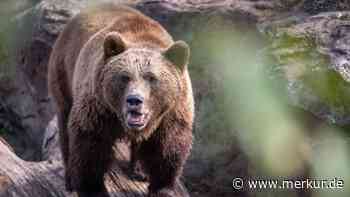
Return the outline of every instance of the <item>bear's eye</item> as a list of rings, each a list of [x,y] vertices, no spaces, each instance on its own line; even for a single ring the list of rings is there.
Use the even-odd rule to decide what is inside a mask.
[[[129,76],[125,74],[124,74],[120,76],[120,81],[123,83],[127,83],[131,80],[130,76]]]
[[[144,79],[148,81],[153,84],[155,84],[159,81],[158,80],[155,75],[151,73],[147,73],[146,75],[145,73]]]

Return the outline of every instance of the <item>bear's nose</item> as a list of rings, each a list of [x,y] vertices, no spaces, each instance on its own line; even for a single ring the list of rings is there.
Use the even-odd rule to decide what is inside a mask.
[[[129,106],[137,106],[141,104],[142,104],[144,99],[139,95],[129,95],[128,97],[127,95],[126,101]]]

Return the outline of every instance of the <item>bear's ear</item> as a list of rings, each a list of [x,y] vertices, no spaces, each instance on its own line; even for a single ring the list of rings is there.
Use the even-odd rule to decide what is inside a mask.
[[[190,49],[188,45],[183,41],[177,41],[169,47],[164,53],[164,56],[175,65],[182,71],[184,70],[188,63],[190,55]]]
[[[119,54],[125,51],[126,50],[126,46],[120,34],[116,32],[111,32],[106,35],[104,42],[104,56],[106,59]]]

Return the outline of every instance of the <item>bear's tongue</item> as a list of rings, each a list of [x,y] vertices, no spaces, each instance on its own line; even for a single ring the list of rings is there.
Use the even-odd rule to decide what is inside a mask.
[[[127,117],[127,121],[130,126],[142,126],[143,124],[144,115],[141,113],[136,111],[132,111],[128,113]]]

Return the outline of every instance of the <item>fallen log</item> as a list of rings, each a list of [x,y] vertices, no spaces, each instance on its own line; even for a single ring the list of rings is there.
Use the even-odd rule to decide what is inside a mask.
[[[61,160],[55,160],[57,159],[38,162],[28,162],[21,159],[13,152],[12,148],[8,145],[4,139],[0,138],[0,197],[72,197],[76,194],[65,191],[63,175],[64,171]],[[147,182],[138,181],[130,179],[126,170],[129,159],[129,148],[127,144],[123,142],[117,142],[115,148],[115,160],[112,168],[105,177],[105,183],[111,196],[112,197],[139,197],[146,196],[147,192]],[[177,196],[185,197],[189,196],[186,190],[181,183],[178,183],[176,190],[177,192]],[[52,157],[56,159],[60,157]]]

